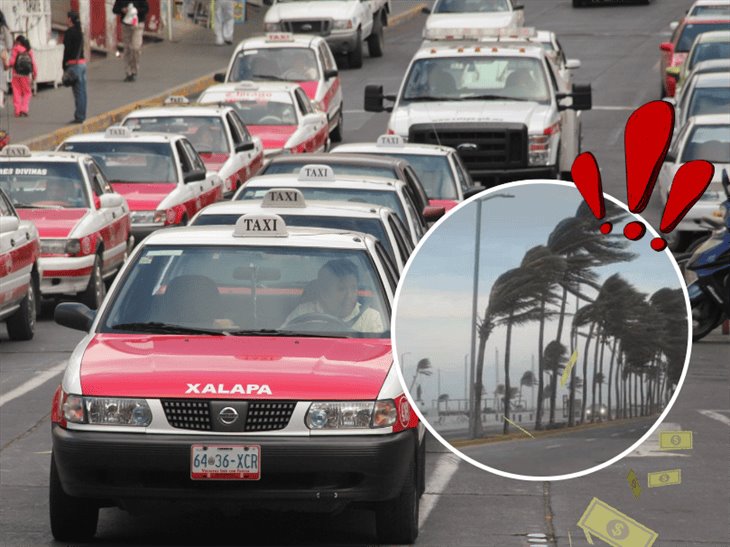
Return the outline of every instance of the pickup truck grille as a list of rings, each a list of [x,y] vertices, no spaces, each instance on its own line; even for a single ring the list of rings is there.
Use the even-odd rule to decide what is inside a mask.
[[[175,428],[191,430],[212,431],[213,427],[209,400],[177,399],[162,399],[162,404],[168,423]],[[258,432],[278,430],[285,428],[288,424],[296,406],[296,402],[290,401],[249,401],[246,417],[245,431]]]
[[[429,144],[439,144],[456,148],[469,172],[516,169],[528,167],[528,135],[526,126],[522,124],[466,123],[440,123],[438,124],[415,124],[410,127],[409,142]]]
[[[329,35],[331,30],[331,20],[291,20],[291,21],[282,21],[283,30],[287,32],[310,34],[317,34],[323,36]]]

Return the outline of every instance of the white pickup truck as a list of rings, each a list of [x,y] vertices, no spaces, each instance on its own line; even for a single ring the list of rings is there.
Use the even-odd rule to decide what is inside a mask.
[[[300,34],[314,34],[324,37],[335,55],[346,57],[350,68],[361,68],[363,60],[363,41],[367,41],[369,56],[374,57],[382,57],[384,50],[383,30],[388,23],[388,16],[391,12],[390,0],[264,0],[264,4],[271,6],[265,15],[264,24],[266,32],[290,32]]]

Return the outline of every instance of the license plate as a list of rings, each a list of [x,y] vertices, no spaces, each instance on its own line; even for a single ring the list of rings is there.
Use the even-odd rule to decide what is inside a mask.
[[[192,445],[191,450],[191,462],[190,467],[191,479],[196,480],[259,480],[261,463],[260,456],[261,450],[259,445]]]

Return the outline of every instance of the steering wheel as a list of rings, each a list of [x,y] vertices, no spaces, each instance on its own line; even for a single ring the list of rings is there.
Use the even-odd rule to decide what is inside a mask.
[[[253,125],[262,124],[260,125],[265,125],[269,123],[271,123],[283,125],[283,121],[280,117],[273,115],[267,115],[260,119],[256,124],[251,124]]]
[[[282,328],[309,323],[315,323],[325,325],[337,326],[339,330],[353,331],[352,327],[338,317],[329,314],[318,312],[309,312],[293,318],[286,322],[282,327]]]

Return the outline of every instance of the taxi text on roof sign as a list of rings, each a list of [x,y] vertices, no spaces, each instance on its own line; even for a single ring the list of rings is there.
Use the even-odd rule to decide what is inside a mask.
[[[376,145],[379,146],[403,146],[404,144],[403,138],[399,135],[384,134],[378,137]]]
[[[28,146],[19,144],[12,144],[5,147],[0,151],[0,155],[4,156],[13,157],[29,157],[32,155],[30,150]]]
[[[164,105],[175,104],[189,104],[190,102],[186,97],[178,95],[171,95],[166,98],[163,103]]]
[[[266,33],[266,42],[290,42],[294,41],[292,33],[285,33],[282,32],[278,33]]]
[[[106,138],[127,138],[131,137],[132,133],[130,128],[122,126],[111,126],[106,129],[105,134],[104,134]]]
[[[264,196],[261,207],[295,208],[306,208],[306,203],[303,195],[298,189],[286,188],[269,189]]]
[[[284,237],[289,236],[285,222],[280,216],[272,214],[248,214],[240,217],[236,223],[234,230],[234,237]]]
[[[302,167],[297,180],[304,181],[335,181],[335,177],[333,169],[330,166],[321,164],[310,164]]]

